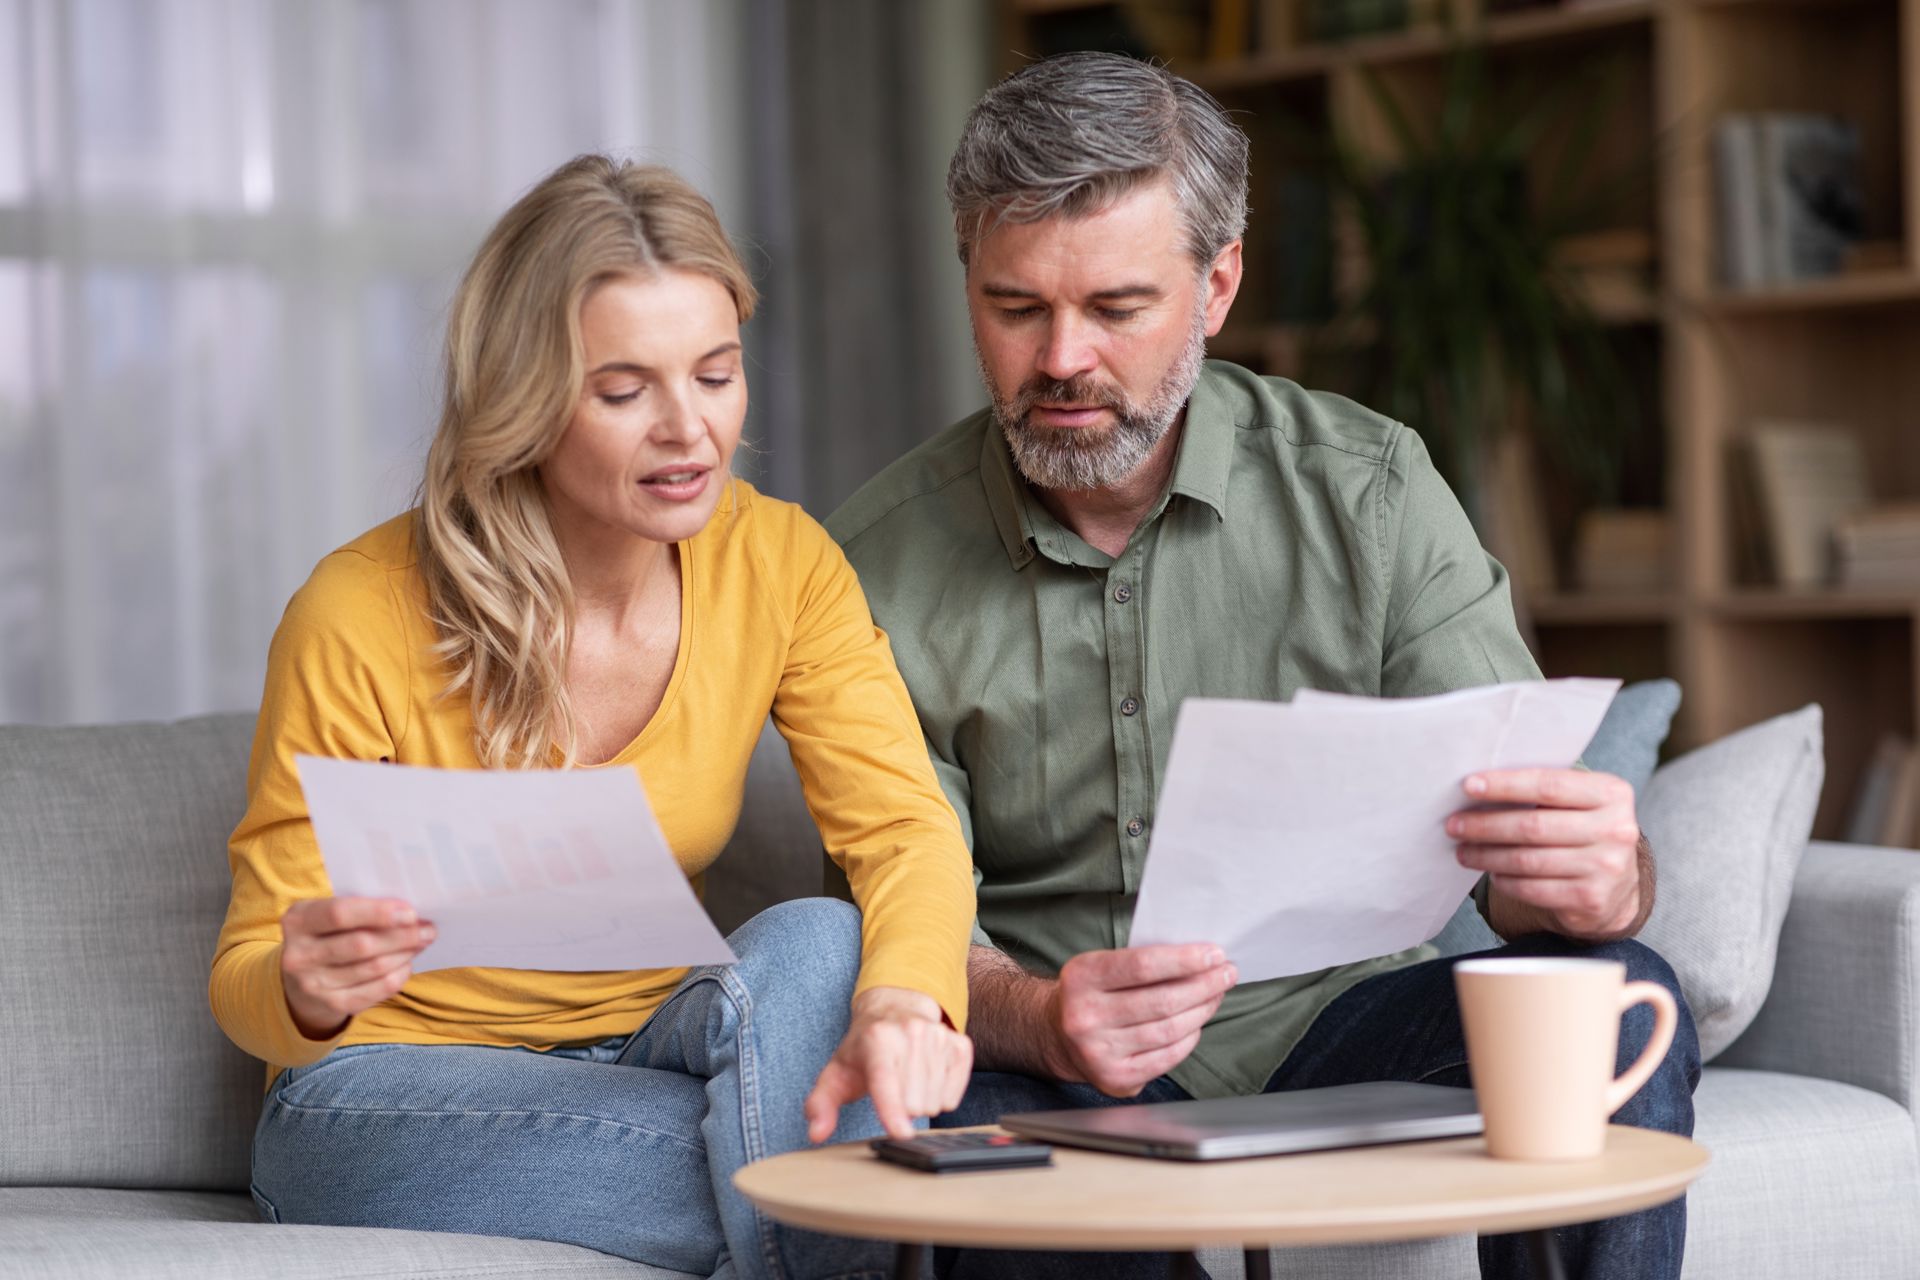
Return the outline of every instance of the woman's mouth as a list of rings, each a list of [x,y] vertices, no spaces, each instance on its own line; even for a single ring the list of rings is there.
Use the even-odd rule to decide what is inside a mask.
[[[704,493],[711,469],[703,466],[665,467],[641,479],[640,485],[650,495],[667,501],[682,502],[696,498]]]

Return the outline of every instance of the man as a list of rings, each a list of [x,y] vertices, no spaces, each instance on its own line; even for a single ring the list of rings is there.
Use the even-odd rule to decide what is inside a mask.
[[[894,645],[939,773],[973,845],[980,900],[970,971],[978,1074],[955,1124],[1023,1109],[1242,1094],[1381,1079],[1469,1083],[1449,967],[1429,946],[1313,974],[1238,986],[1232,966],[1213,945],[1127,947],[1129,925],[1175,716],[1188,695],[1286,700],[1300,687],[1401,697],[1539,675],[1513,624],[1508,587],[1412,431],[1340,398],[1203,359],[1205,338],[1220,331],[1241,280],[1248,142],[1207,94],[1163,69],[1119,57],[1079,54],[1034,63],[987,93],[969,117],[947,179],[980,366],[992,404],[885,469],[830,520]],[[1449,822],[1462,865],[1485,872],[1475,901],[1512,954],[1603,955],[1673,989],[1672,970],[1633,937],[1653,904],[1653,865],[1626,782],[1576,770],[1522,770],[1469,777],[1461,800],[1526,807],[1462,812]],[[1680,1273],[1685,1207],[1681,1203],[1558,1234],[1574,1275],[1666,1278]],[[1689,1133],[1699,1051],[1686,1017],[1671,1053],[1619,1122]],[[1528,1273],[1517,1237],[1481,1241],[1484,1275]],[[1626,1019],[1620,1062],[1636,1056],[1652,1023],[1644,1010]],[[1085,1274],[1114,1274],[1122,1260],[1088,1255]],[[1019,1273],[1073,1262],[1020,1259]],[[962,1266],[988,1271],[991,1255],[966,1255]]]

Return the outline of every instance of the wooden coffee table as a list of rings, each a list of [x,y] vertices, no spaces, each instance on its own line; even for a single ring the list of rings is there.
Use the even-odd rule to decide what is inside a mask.
[[[1197,1274],[1193,1251],[1212,1245],[1244,1248],[1248,1280],[1269,1276],[1268,1247],[1395,1241],[1460,1234],[1528,1233],[1541,1276],[1562,1276],[1550,1229],[1649,1208],[1681,1196],[1709,1162],[1708,1151],[1686,1138],[1612,1125],[1604,1155],[1591,1161],[1561,1164],[1500,1161],[1487,1156],[1483,1138],[1471,1137],[1212,1163],[1155,1160],[1056,1147],[1053,1167],[932,1175],[881,1162],[863,1143],[817,1148],[758,1161],[735,1174],[734,1185],[764,1212],[782,1223],[831,1234],[896,1242],[896,1278],[917,1277],[926,1247],[934,1245],[1103,1251],[1167,1251],[1185,1255]]]

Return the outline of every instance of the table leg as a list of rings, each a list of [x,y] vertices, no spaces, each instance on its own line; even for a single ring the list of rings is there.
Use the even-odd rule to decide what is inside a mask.
[[[1171,1273],[1174,1280],[1207,1280],[1207,1274],[1202,1266],[1197,1252],[1179,1252],[1171,1255]]]
[[[920,1280],[927,1259],[927,1246],[919,1243],[898,1243],[896,1247],[893,1271],[894,1280]]]
[[[1543,1229],[1525,1233],[1534,1274],[1537,1280],[1568,1280],[1556,1247],[1551,1229]]]
[[[1271,1280],[1271,1253],[1268,1247],[1262,1246],[1257,1248],[1246,1248],[1243,1255],[1245,1280]]]

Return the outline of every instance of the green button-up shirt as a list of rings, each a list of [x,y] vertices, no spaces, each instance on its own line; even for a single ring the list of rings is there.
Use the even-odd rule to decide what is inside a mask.
[[[1177,710],[1189,696],[1284,700],[1303,687],[1380,696],[1420,695],[1539,675],[1515,627],[1507,584],[1413,432],[1345,399],[1209,361],[1189,402],[1170,486],[1117,558],[1097,551],[1053,518],[1029,490],[985,411],[955,425],[885,469],[827,522],[853,563],[914,698],[938,773],[972,845],[979,891],[977,942],[998,946],[1029,970],[1052,975],[1076,952],[1126,946]],[[1196,1097],[1257,1093],[1322,1009],[1360,979],[1434,955],[1428,946],[1363,962],[1233,989],[1174,1079]]]

